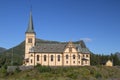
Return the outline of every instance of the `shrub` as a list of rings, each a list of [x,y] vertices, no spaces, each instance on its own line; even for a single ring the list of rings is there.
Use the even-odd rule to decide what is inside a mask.
[[[102,78],[102,76],[98,71],[95,75],[96,78]]]
[[[73,79],[77,79],[78,75],[78,73],[74,73],[76,72],[73,73],[73,72],[68,75],[66,76]]]
[[[3,77],[7,75],[7,69],[6,71],[5,67],[1,67],[0,70],[0,77]]]
[[[39,63],[36,67],[37,69],[40,73],[45,72],[50,72],[51,70],[52,69],[48,66],[41,66]]]
[[[17,73],[21,71],[19,67],[18,66],[15,70],[15,73]]]

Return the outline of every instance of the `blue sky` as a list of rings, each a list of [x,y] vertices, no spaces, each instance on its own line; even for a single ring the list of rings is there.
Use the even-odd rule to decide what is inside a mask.
[[[41,39],[59,41],[77,41],[83,39],[85,42],[88,48],[93,52],[97,54],[108,54],[116,52],[120,52],[120,35],[119,37],[120,31],[120,0],[31,0],[31,2],[31,4],[30,1],[30,0],[0,0],[0,45],[1,47],[10,48],[17,45],[22,42],[25,38],[25,32],[27,28],[29,19],[30,10],[30,3],[32,6],[32,10],[34,25],[35,30],[37,35],[36,36]]]

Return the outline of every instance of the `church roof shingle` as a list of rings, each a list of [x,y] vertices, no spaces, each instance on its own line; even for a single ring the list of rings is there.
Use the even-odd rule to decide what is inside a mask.
[[[42,53],[63,53],[65,49],[68,44],[69,43],[36,43],[36,46],[32,48],[31,47],[31,52]],[[78,43],[73,44],[78,52],[83,53],[90,53],[89,49],[88,49],[83,41],[81,41]]]
[[[36,52],[41,52],[43,53],[47,52],[52,53],[50,52],[54,53],[59,52],[57,53],[62,53],[64,51],[66,44],[56,44],[54,43],[55,44],[51,43],[44,44],[46,43],[42,43],[38,45],[38,43],[34,48],[35,53]]]

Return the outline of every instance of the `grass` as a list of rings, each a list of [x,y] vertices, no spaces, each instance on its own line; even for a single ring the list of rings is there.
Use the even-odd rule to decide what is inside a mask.
[[[120,68],[118,67],[113,67],[97,66],[93,66],[81,67],[83,66],[79,67],[56,67],[58,68],[54,67],[50,68],[50,67],[41,66],[37,66],[36,68],[32,70],[22,71],[16,71],[13,73],[12,74],[8,73],[5,75],[0,77],[0,80],[109,80],[120,79]]]

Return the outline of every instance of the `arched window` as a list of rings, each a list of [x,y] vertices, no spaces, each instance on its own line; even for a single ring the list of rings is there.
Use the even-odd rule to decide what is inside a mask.
[[[73,55],[73,59],[75,59],[75,55]]]
[[[37,61],[39,61],[39,55],[37,55]]]
[[[85,56],[88,57],[88,55]]]
[[[58,61],[60,61],[60,55],[58,55]]]
[[[68,59],[68,55],[66,55],[66,59]]]
[[[53,61],[53,55],[51,55],[51,61]]]
[[[44,55],[44,61],[46,61],[46,55]]]
[[[78,55],[78,59],[80,59],[80,55]]]

